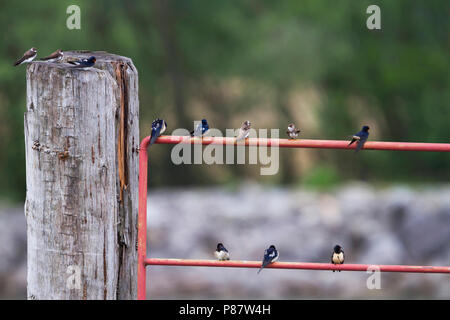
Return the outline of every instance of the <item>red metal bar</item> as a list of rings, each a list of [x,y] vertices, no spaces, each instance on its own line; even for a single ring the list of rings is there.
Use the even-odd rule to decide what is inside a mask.
[[[232,261],[198,260],[160,259],[147,259],[147,185],[148,169],[147,165],[148,157],[147,149],[151,138],[147,137],[141,141],[139,156],[139,205],[138,228],[138,300],[146,300],[146,265],[165,265],[219,267],[230,267],[259,268],[261,263],[257,261]],[[348,146],[348,141],[328,140],[314,140],[302,139],[298,140],[250,138],[240,142],[246,146],[277,146],[285,148],[316,148],[339,149],[353,149],[357,146]],[[381,150],[425,151],[450,152],[450,143],[420,143],[398,142],[379,142],[369,141],[364,145],[364,149]],[[296,269],[331,270],[362,271],[366,271],[371,265],[359,265],[353,264],[337,265],[321,263],[277,262],[268,266],[268,268]],[[156,144],[175,144],[182,143],[187,144],[200,143],[204,145],[237,145],[235,138],[223,137],[206,137],[202,138],[185,136],[161,136],[156,140]],[[377,265],[380,271],[389,272],[443,273],[450,273],[450,267],[416,266]]]
[[[445,273],[450,274],[450,266],[420,266],[398,265],[379,265],[357,264],[350,264],[336,265],[329,263],[316,263],[294,262],[276,262],[267,266],[266,268],[285,269],[297,269],[320,270],[331,270],[354,271],[362,271],[366,272],[369,268],[377,268],[381,272],[397,272],[420,273]],[[146,265],[182,266],[213,267],[253,268],[261,268],[261,261],[228,261],[206,260],[173,259],[149,258],[144,261]]]
[[[147,165],[148,157],[147,149],[150,141],[150,137],[145,137],[141,143],[139,153],[139,201],[138,224],[138,269],[137,273],[138,281],[138,289],[137,295],[138,300],[146,300],[146,274],[145,261],[147,253],[147,245],[146,247],[147,239],[147,185],[148,169]]]
[[[241,143],[246,146],[278,146],[282,148],[312,148],[335,149],[353,149],[357,146],[355,144],[348,146],[349,141],[341,140],[322,140],[300,139],[295,140],[291,139],[249,138]],[[450,152],[450,143],[426,143],[404,142],[391,142],[367,141],[362,149],[375,150],[387,150],[410,151],[423,151],[446,152]],[[231,137],[202,137],[204,138],[185,136],[162,136],[157,139],[155,143],[162,144],[180,144],[178,143],[189,144],[200,143],[204,145],[237,145],[235,138]]]

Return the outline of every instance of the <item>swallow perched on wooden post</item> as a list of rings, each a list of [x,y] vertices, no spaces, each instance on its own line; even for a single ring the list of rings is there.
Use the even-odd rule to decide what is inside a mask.
[[[90,56],[92,57],[77,60],[73,61],[68,61],[68,63],[75,65],[70,67],[72,68],[87,68],[91,67],[95,65],[96,60],[95,56]]]
[[[206,119],[202,119],[201,122],[202,123],[197,124],[195,130],[191,131],[190,134],[192,136],[202,136],[209,130],[209,126]]]
[[[265,267],[270,264],[274,262],[278,259],[279,255],[278,251],[277,250],[274,245],[272,245],[267,249],[265,250],[261,268],[259,269],[257,273],[259,274],[262,270]]]
[[[222,243],[218,243],[217,246],[216,250],[214,253],[215,257],[220,261],[228,260],[230,259],[229,256],[228,250],[224,247]]]
[[[240,129],[239,130],[238,136],[236,137],[236,141],[237,141],[248,138],[248,137],[250,133],[251,126],[251,122],[248,120],[244,122],[243,123]]]
[[[362,148],[364,144],[367,140],[369,136],[369,126],[365,126],[367,125],[363,126],[361,131],[352,136],[352,140],[351,141],[348,145],[349,146],[356,141],[358,141],[357,143],[357,147],[355,148],[355,152],[357,152]]]
[[[292,123],[290,124],[289,124],[286,132],[288,135],[290,139],[296,139],[298,136],[301,130],[300,129],[296,129],[295,125]]]
[[[61,49],[58,49],[58,50],[54,52],[48,56],[40,59],[41,61],[56,62],[61,61],[63,58],[64,54]]]
[[[14,63],[14,66],[20,65],[25,63],[29,63],[36,57],[37,53],[37,49],[33,47],[32,48],[25,52],[23,56],[18,60]]]
[[[343,264],[345,259],[344,252],[341,246],[339,245],[335,245],[332,256],[331,257],[331,263],[336,264]],[[335,272],[335,270],[332,271]],[[338,270],[339,272],[341,271],[339,270]]]
[[[149,146],[153,144],[156,140],[167,128],[167,124],[165,120],[157,118],[157,119],[154,120],[151,125],[151,137]]]

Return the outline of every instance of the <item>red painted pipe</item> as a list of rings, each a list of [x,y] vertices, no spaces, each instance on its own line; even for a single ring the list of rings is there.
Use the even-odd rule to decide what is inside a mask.
[[[146,137],[141,141],[139,156],[139,205],[138,228],[138,299],[143,301],[146,297],[146,265],[173,265],[196,266],[233,267],[242,267],[259,268],[261,263],[253,261],[232,261],[222,262],[211,260],[146,259],[147,251],[147,199],[148,155],[147,150],[151,137]],[[326,140],[313,140],[301,139],[297,140],[283,139],[276,139],[250,138],[240,142],[247,146],[276,146],[290,148],[317,148],[340,149],[354,149],[354,145],[348,147],[348,141]],[[397,142],[375,142],[369,141],[364,145],[364,149],[383,150],[424,151],[450,152],[450,144],[444,143],[419,143]],[[191,144],[195,143],[219,145],[237,145],[234,137],[206,137],[202,138],[185,136],[161,136],[156,140],[156,144],[176,144],[180,143]],[[331,264],[309,263],[298,263],[278,262],[269,266],[269,268],[300,269],[329,270],[366,271],[369,265],[353,265],[349,264],[336,266]],[[393,272],[449,273],[450,267],[435,267],[379,265],[380,271]]]
[[[146,249],[147,235],[147,185],[148,169],[147,164],[148,158],[147,149],[150,141],[150,137],[145,137],[141,143],[139,153],[139,200],[138,223],[138,266],[137,275],[138,281],[137,296],[138,300],[146,300],[146,274],[145,261],[147,253]]]
[[[297,269],[320,270],[331,270],[354,271],[362,271],[366,272],[369,269],[377,268],[381,272],[397,272],[420,273],[445,273],[450,274],[450,266],[420,266],[398,265],[379,265],[357,264],[350,264],[336,265],[329,263],[316,263],[294,262],[276,262],[267,266],[266,268],[285,269]],[[228,261],[206,260],[173,259],[149,258],[151,259],[145,259],[144,263],[147,265],[182,266],[213,267],[255,268],[261,268],[261,261]]]
[[[341,140],[322,140],[300,139],[295,140],[291,139],[278,139],[256,138],[249,138],[241,143],[246,146],[278,146],[282,148],[312,148],[335,149],[354,149],[357,144],[348,145],[349,141]],[[410,151],[423,151],[450,152],[450,143],[426,143],[404,142],[391,142],[367,141],[362,149],[375,150],[387,150]],[[160,144],[180,144],[178,143],[189,144],[200,143],[204,145],[237,145],[235,137],[208,137],[172,136],[161,136],[154,142]]]

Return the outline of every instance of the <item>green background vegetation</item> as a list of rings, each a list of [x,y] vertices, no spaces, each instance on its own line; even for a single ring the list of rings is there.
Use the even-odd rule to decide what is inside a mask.
[[[186,0],[80,1],[72,0],[0,1],[0,198],[12,201],[23,201],[25,194],[25,159],[23,124],[26,97],[25,66],[12,67],[12,63],[32,46],[38,47],[38,57],[42,57],[59,48],[66,50],[103,50],[132,58],[139,72],[140,90],[141,137],[148,135],[151,121],[158,116],[169,122],[169,132],[181,127],[192,129],[193,121],[206,117],[217,129],[236,128],[246,119],[251,120],[254,128],[280,128],[283,134],[288,123],[294,121],[302,130],[302,138],[346,139],[364,124],[371,126],[371,140],[433,142],[449,142],[450,62],[449,1],[325,1],[321,0],[289,1],[249,0],[235,1],[213,0]],[[253,179],[263,183],[325,186],[351,179],[360,179],[372,182],[412,182],[429,183],[448,182],[450,158],[448,153],[423,153],[378,151],[364,151],[359,154],[340,150],[280,150],[280,172],[277,176],[259,177],[259,169],[249,165],[233,166],[176,166],[170,163],[170,146],[157,146],[152,151],[151,186],[233,184],[242,179]],[[374,3],[381,7],[382,30],[373,31],[366,29],[366,7]],[[66,9],[71,3],[81,7],[81,30],[67,30],[66,25]]]

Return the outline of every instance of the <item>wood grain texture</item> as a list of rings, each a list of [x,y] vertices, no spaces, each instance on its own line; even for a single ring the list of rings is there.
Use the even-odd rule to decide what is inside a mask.
[[[138,189],[139,102],[138,97],[138,73],[130,59],[104,52],[64,52],[65,56],[62,63],[32,62],[27,68],[27,110],[24,117],[27,183],[25,210],[27,221],[28,255],[28,299],[136,299],[137,265],[136,239],[137,235]],[[87,70],[70,68],[66,61],[70,59],[87,57],[95,55],[98,61],[95,66]],[[79,286],[76,281],[77,269],[81,272]]]

